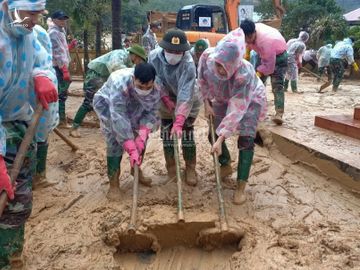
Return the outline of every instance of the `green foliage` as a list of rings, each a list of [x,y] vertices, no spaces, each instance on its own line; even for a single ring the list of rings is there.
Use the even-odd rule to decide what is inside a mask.
[[[351,36],[355,38],[354,47],[355,58],[360,59],[360,26],[354,26],[349,29],[349,36]]]
[[[260,4],[257,6],[255,6],[254,11],[260,14],[261,18],[261,19],[265,20],[273,18],[275,15],[276,17],[275,11],[274,4],[273,6],[273,1],[269,0],[260,0]],[[286,11],[289,5],[289,1],[288,0],[284,0],[282,1],[282,5]]]

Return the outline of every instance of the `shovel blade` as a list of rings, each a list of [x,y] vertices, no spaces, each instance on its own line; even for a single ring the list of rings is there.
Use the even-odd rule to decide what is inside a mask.
[[[244,236],[244,232],[233,228],[229,228],[228,230],[224,231],[218,228],[212,228],[201,231],[197,240],[197,245],[202,248],[209,251],[220,248],[227,247],[232,247],[237,250],[239,249],[239,245],[241,240]]]
[[[331,81],[329,81],[321,85],[319,91],[318,90],[319,93],[323,90],[331,85]]]

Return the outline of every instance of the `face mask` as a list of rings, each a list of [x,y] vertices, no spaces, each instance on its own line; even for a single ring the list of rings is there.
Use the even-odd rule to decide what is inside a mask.
[[[152,91],[154,89],[146,90],[142,90],[136,87],[134,87],[134,89],[139,96],[145,96],[149,95]]]
[[[169,53],[165,51],[164,54],[165,52],[165,58],[167,62],[171,65],[175,65],[179,63],[181,60],[183,56],[183,54],[175,54]]]

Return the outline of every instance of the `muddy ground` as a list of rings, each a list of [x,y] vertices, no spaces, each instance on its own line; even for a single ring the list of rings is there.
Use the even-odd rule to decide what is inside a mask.
[[[123,254],[116,252],[117,233],[128,225],[132,191],[132,184],[127,157],[123,158],[120,184],[123,195],[121,202],[109,202],[105,197],[108,187],[105,158],[105,144],[98,128],[81,128],[83,139],[71,139],[82,148],[74,154],[56,135],[51,134],[47,177],[54,185],[34,191],[34,205],[32,215],[26,227],[26,243],[24,253],[27,269],[149,269],[343,269],[360,269],[360,195],[348,190],[337,181],[307,166],[294,162],[283,156],[274,144],[264,148],[256,147],[251,176],[246,191],[249,200],[242,206],[234,206],[231,201],[236,173],[224,185],[224,194],[229,223],[246,232],[241,251],[228,248],[209,252],[193,248],[181,247],[164,248],[158,253]],[[313,115],[321,113],[352,113],[354,104],[360,104],[359,81],[346,81],[338,93],[327,92],[323,94],[316,93],[318,83],[308,77],[302,77],[299,84],[303,94],[286,93],[286,104],[285,127],[296,131],[296,136],[313,144],[322,143],[326,147],[343,148],[344,153],[360,154],[360,142],[313,127]],[[155,224],[175,223],[176,219],[176,182],[166,182],[166,172],[158,132],[151,137],[142,169],[154,179],[152,188],[140,186],[138,225],[142,229]],[[186,221],[217,221],[218,204],[215,189],[214,170],[207,140],[207,124],[202,114],[196,122],[196,139],[198,147],[198,159],[197,170],[200,181],[195,189],[184,185],[184,208]],[[72,118],[83,98],[70,96],[68,114]],[[237,162],[236,140],[232,138],[229,142],[233,161],[232,165],[235,173]],[[269,115],[273,113],[273,97],[268,86]],[[75,82],[72,86],[72,92],[80,93],[81,83]],[[95,117],[90,115],[88,121],[94,121]],[[266,125],[273,126],[267,119]],[[181,233],[176,230],[172,236]]]

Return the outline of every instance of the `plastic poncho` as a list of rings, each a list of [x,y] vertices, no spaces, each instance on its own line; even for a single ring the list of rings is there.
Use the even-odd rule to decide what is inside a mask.
[[[157,37],[156,39],[156,34],[151,30],[150,25],[149,25],[146,32],[145,33],[142,38],[142,45],[144,48],[148,56],[150,52],[151,51],[157,48],[158,46]]]
[[[289,40],[287,43],[287,48],[289,48],[292,44],[293,43],[297,41],[301,41],[305,43],[307,42],[309,38],[309,34],[307,32],[303,31],[302,30],[299,34],[298,38],[294,38]]]
[[[347,64],[352,64],[354,61],[354,51],[352,45],[352,40],[349,38],[345,38],[344,40],[337,43],[334,47],[331,52],[331,58],[343,59],[347,61],[349,63]]]
[[[35,51],[36,58],[35,59],[35,67],[40,69],[49,71],[48,76],[52,81],[57,88],[57,80],[56,73],[52,65],[52,47],[49,35],[48,34],[45,29],[38,25],[33,28],[34,35],[39,43],[40,49]],[[37,130],[36,137],[36,142],[45,142],[47,139],[49,133],[57,126],[59,121],[58,108],[58,102],[54,102],[49,104],[49,109],[45,111],[40,119]],[[35,107],[37,100],[34,92],[30,96],[31,107]],[[32,89],[34,91],[33,81],[30,81],[30,86]]]
[[[298,76],[298,67],[302,62],[302,56],[305,51],[306,47],[305,43],[301,40],[297,40],[297,41],[292,42],[290,46],[287,50],[288,54],[288,64],[286,76],[286,79],[291,80],[297,80]]]
[[[49,26],[48,32],[52,43],[53,66],[57,66],[57,67],[61,68],[65,65],[68,67],[71,60],[69,52],[68,45],[66,39],[66,34],[64,29],[54,24]]]
[[[243,59],[245,51],[245,44],[243,31],[239,28],[231,32],[220,41],[216,47],[207,49],[202,55],[199,62],[198,75],[198,83],[203,99],[207,99],[211,101],[217,118],[222,118],[216,131],[218,135],[227,138],[233,135],[250,136],[255,138],[257,124],[258,120],[262,120],[266,117],[267,103],[265,87],[260,79],[257,77],[254,69],[250,63]],[[215,62],[219,63],[224,67],[227,72],[227,78],[219,78],[215,66]]]
[[[35,76],[45,76],[51,78],[53,75],[51,71],[36,65],[36,55],[41,51],[41,47],[33,32],[25,34],[20,32],[11,24],[12,20],[5,9],[4,2],[0,2],[0,7],[0,155],[5,155],[6,151],[6,136],[5,129],[1,123],[13,121],[22,121],[31,122],[33,111],[30,101],[35,99],[34,92],[30,90],[30,84]],[[9,1],[9,7],[17,7],[22,8],[21,5],[33,7],[34,11],[43,9],[45,5],[45,1]]]
[[[327,45],[320,47],[318,51],[317,52],[318,66],[319,68],[329,66],[330,62],[331,52],[332,48],[332,44],[327,44]]]
[[[309,49],[311,50],[305,50],[305,52],[303,54],[303,60],[307,62],[312,61],[315,63],[317,63],[318,59],[317,61],[317,51],[313,49]]]
[[[94,59],[88,64],[88,68],[93,70],[95,71],[103,77],[109,77],[111,73],[117,70],[125,68],[129,68],[133,66],[133,64],[130,59],[130,55],[128,51],[123,49],[118,49],[110,52],[106,54]]]
[[[194,62],[189,52],[185,52],[180,62],[176,65],[171,65],[167,63],[162,48],[159,47],[151,52],[148,58],[150,63],[155,67],[157,75],[156,78],[156,83],[161,90],[162,96],[170,96],[170,98],[176,102],[175,116],[182,113],[186,118],[189,116],[195,118],[198,114],[201,104],[199,94],[195,87],[196,75],[196,70]],[[174,116],[168,114],[167,108],[161,103],[160,112],[162,118],[170,119]]]
[[[160,93],[159,89],[155,87],[149,95],[145,96],[139,96],[134,89],[133,78],[134,69],[128,68],[115,71],[112,73],[107,81],[99,91],[94,95],[93,106],[95,111],[100,119],[101,129],[108,145],[111,149],[108,155],[113,156],[122,152],[122,149],[116,149],[116,147],[122,147],[124,141],[131,139],[135,139],[134,132],[138,130],[140,126],[146,126],[154,132],[159,126],[159,120],[157,113],[160,101]]]

